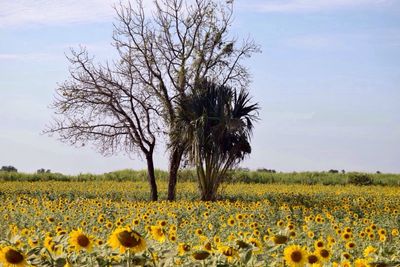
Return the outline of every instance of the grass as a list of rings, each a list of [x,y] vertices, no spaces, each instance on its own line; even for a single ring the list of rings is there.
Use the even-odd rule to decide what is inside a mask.
[[[257,171],[237,170],[231,172],[227,181],[231,183],[244,183],[277,184],[302,184],[343,185],[347,184],[366,185],[375,185],[400,186],[400,174],[377,174],[352,172],[346,173],[314,172],[273,173],[262,171]],[[32,174],[28,173],[10,172],[6,172],[0,171],[0,181],[94,181],[147,181],[147,172],[144,170],[134,170],[127,169],[98,175],[92,174],[67,175],[59,173],[36,173]],[[196,175],[194,171],[189,169],[180,170],[178,181],[192,182],[196,181]],[[168,172],[161,170],[156,170],[156,176],[158,181],[166,181],[168,178]]]

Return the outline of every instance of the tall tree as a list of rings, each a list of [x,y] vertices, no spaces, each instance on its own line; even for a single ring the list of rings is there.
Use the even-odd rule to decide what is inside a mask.
[[[115,46],[122,60],[131,62],[131,70],[139,83],[148,93],[156,98],[161,107],[160,113],[169,145],[170,153],[168,199],[174,201],[177,179],[177,174],[185,147],[179,143],[173,143],[171,139],[176,126],[178,99],[185,97],[195,84],[206,78],[222,86],[231,86],[244,89],[248,87],[249,81],[249,73],[242,63],[243,59],[259,51],[259,47],[251,40],[247,39],[240,42],[235,38],[230,36],[229,29],[232,23],[233,9],[233,1],[203,0],[154,0],[155,5],[151,15],[147,15],[141,0],[137,0],[126,5],[121,4],[116,8],[118,21],[115,25],[115,29],[113,37]]]
[[[158,198],[153,159],[153,154],[156,142],[156,130],[155,117],[157,113],[157,104],[153,102],[151,96],[143,88],[143,84],[137,82],[137,75],[133,70],[132,62],[123,58],[112,65],[95,65],[84,48],[77,52],[73,50],[68,58],[71,65],[70,70],[70,78],[58,86],[52,107],[55,111],[56,115],[53,122],[43,131],[50,134],[58,132],[60,140],[74,145],[83,145],[87,142],[92,142],[101,154],[110,155],[122,150],[129,154],[136,153],[145,157],[147,163],[148,179],[151,190],[150,199],[154,201]]]
[[[258,104],[252,104],[248,93],[243,90],[238,91],[228,86],[221,86],[207,81],[203,81],[194,88],[190,94],[180,99],[176,120],[177,128],[173,135],[173,144],[178,143],[184,146],[184,155],[188,157],[190,163],[196,168],[201,195],[201,199],[206,201],[215,200],[221,183],[226,176],[228,170],[245,158],[245,156],[251,152],[250,139],[253,127],[253,122],[257,120]]]

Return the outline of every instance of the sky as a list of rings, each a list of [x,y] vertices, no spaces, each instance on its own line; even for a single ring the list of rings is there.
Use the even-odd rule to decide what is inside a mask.
[[[252,75],[251,94],[261,107],[260,120],[256,123],[252,142],[253,153],[240,165],[251,169],[266,168],[281,171],[325,171],[332,169],[352,171],[400,173],[400,0],[235,0],[235,19],[230,33],[239,38],[252,37],[263,51],[244,62]],[[68,63],[65,57],[69,50],[83,44],[98,61],[113,60],[115,53],[111,45],[112,25],[115,16],[111,0],[65,0],[61,1],[39,0],[0,0],[0,166],[11,165],[24,172],[33,172],[41,168],[69,174],[87,173],[102,173],[120,169],[145,169],[145,162],[135,155],[121,154],[105,158],[89,145],[82,148],[72,147],[41,133],[52,118],[53,111],[48,107],[52,102],[57,85],[68,78]],[[159,145],[155,154],[155,168],[168,169],[168,155],[163,146]],[[147,5],[151,5],[151,1],[145,0]]]

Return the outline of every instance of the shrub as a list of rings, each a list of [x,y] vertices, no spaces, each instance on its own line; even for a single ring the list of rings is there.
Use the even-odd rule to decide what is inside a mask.
[[[360,185],[370,185],[373,183],[373,179],[368,174],[358,173],[353,173],[348,176],[348,182],[349,184]]]

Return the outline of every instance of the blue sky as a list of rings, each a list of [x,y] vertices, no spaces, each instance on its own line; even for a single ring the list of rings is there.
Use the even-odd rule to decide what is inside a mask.
[[[261,46],[263,52],[246,61],[253,78],[251,93],[262,108],[252,141],[253,153],[242,165],[253,169],[262,167],[285,171],[324,170],[339,169],[374,172],[378,170],[385,172],[400,172],[400,1],[388,0],[235,0],[235,19],[231,33],[239,38],[250,36]],[[52,118],[52,111],[47,108],[52,100],[57,83],[65,80],[68,76],[68,66],[64,55],[70,48],[83,44],[100,61],[113,58],[114,53],[110,45],[114,12],[111,7],[114,1],[98,0],[79,1],[75,0],[54,1],[44,0],[0,0],[0,165],[12,165],[25,172],[33,172],[40,168],[72,174],[86,172],[100,173],[125,168],[143,169],[146,165],[137,156],[119,155],[105,158],[89,147],[81,148],[71,147],[39,133]],[[155,156],[156,167],[166,169],[168,155],[160,145]]]

